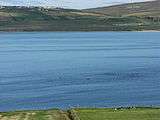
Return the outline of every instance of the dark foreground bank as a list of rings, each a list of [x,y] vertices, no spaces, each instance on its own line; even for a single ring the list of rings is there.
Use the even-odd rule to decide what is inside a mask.
[[[160,116],[160,108],[115,108],[113,109],[109,108],[80,108],[76,109],[72,109],[67,111],[63,111],[58,109],[47,110],[35,111],[26,111],[8,112],[1,112],[0,115],[0,120],[159,120]]]

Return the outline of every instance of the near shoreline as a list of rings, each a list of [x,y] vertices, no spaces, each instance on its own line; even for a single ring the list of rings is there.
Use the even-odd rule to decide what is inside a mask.
[[[159,120],[160,116],[160,108],[158,107],[129,107],[125,108],[121,107],[122,108],[77,108],[66,110],[55,109],[45,110],[28,110],[24,111],[6,112],[0,112],[0,120]]]

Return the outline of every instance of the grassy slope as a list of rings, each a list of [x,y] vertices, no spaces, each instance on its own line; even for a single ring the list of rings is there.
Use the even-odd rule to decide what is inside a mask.
[[[29,8],[21,8],[13,7],[9,7],[0,10],[0,29],[1,31],[5,30],[12,31],[30,31],[34,30],[43,31],[56,31],[83,30],[87,30],[101,28],[101,24],[102,25],[104,24],[99,21],[103,21],[100,18],[106,16],[104,16],[100,14],[87,13],[85,12],[75,10],[57,9],[49,9]]]
[[[130,4],[132,3],[126,4],[118,5],[107,7],[102,7],[90,9],[86,9],[85,11],[87,12],[91,12],[105,14],[111,16],[151,16],[160,17],[160,0],[157,0],[155,1],[144,2],[136,3]]]
[[[76,112],[78,115],[80,119],[81,120],[159,120],[160,118],[160,109],[144,108],[137,108],[135,109],[122,109],[118,110],[110,109],[77,109]]]
[[[71,120],[68,117],[67,113],[65,112],[60,111],[60,110],[44,110],[40,111],[24,111],[14,112],[10,112],[0,113],[0,120]]]
[[[133,8],[131,7],[132,5],[130,4],[121,5],[108,7],[100,8],[85,10],[78,10],[58,9],[54,9],[34,8],[30,8],[8,7],[1,9],[0,10],[0,31],[128,31],[155,30],[160,30],[160,1],[156,1],[158,2],[151,2],[137,3],[133,4]]]

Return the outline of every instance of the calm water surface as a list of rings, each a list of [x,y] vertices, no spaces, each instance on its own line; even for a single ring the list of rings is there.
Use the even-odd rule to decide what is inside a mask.
[[[148,32],[107,32],[86,32],[88,33],[80,32],[34,32],[30,33],[24,32],[2,33],[0,35],[0,111],[27,109],[37,109],[60,108],[66,108],[79,106],[82,107],[108,107],[129,106],[133,105],[138,106],[148,106],[152,105],[156,106],[160,106],[160,33]]]

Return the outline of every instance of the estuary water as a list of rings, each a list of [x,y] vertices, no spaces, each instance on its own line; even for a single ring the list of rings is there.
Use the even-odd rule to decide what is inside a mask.
[[[66,109],[72,107],[109,107],[132,106],[160,106],[160,32],[14,32],[10,33],[2,32],[0,34],[0,111],[20,110],[29,109],[40,109],[59,108]]]

